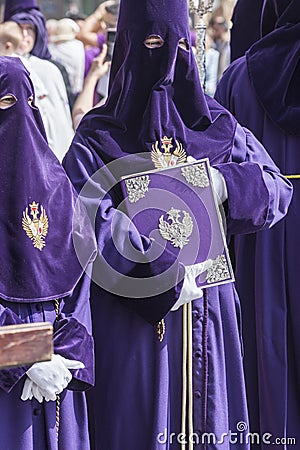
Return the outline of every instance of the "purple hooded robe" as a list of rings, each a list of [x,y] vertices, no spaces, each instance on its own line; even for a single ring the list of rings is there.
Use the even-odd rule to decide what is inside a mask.
[[[83,205],[77,202],[77,194],[56,157],[48,146],[40,114],[34,103],[34,90],[28,72],[18,58],[0,56],[0,98],[14,95],[15,103],[4,109],[0,108],[1,155],[0,162],[1,179],[0,198],[1,205],[0,234],[1,245],[0,264],[1,268],[0,287],[0,326],[6,325],[50,321],[54,329],[53,341],[55,353],[65,357],[82,361],[86,368],[73,371],[73,379],[60,396],[59,428],[57,437],[56,415],[58,403],[51,401],[40,404],[35,399],[24,401],[20,399],[28,367],[19,367],[0,370],[0,448],[8,450],[75,449],[80,450],[89,449],[86,402],[84,391],[94,383],[93,339],[91,333],[91,323],[89,301],[90,278],[83,271],[88,270],[95,253],[95,246],[89,220]],[[79,264],[77,253],[81,255]]]
[[[164,250],[156,260],[146,260],[149,246],[155,247],[155,241],[139,234],[120,209],[122,195],[118,181],[120,176],[154,168],[151,158],[152,145],[165,136],[182,143],[188,155],[196,158],[209,157],[211,163],[221,170],[227,182],[229,199],[226,208],[228,234],[250,232],[266,228],[284,215],[291,196],[291,186],[282,176],[264,149],[248,131],[242,129],[228,112],[216,102],[203,94],[193,54],[190,50],[190,38],[186,0],[122,0],[111,70],[108,100],[104,106],[90,111],[83,119],[63,163],[69,176],[83,199],[95,224],[100,257],[95,265],[91,298],[93,325],[96,349],[96,386],[88,392],[91,411],[91,428],[95,429],[94,448],[98,450],[165,450],[182,448],[183,441],[194,443],[194,448],[248,449],[250,445],[243,441],[237,447],[230,442],[228,433],[241,431],[248,419],[243,375],[239,301],[232,283],[206,289],[204,298],[191,302],[190,326],[192,346],[192,370],[189,374],[189,401],[187,405],[181,399],[186,386],[183,347],[183,309],[169,311],[177,301],[181,287],[183,268],[172,254]],[[158,48],[148,48],[143,42],[151,35],[157,35],[165,42]],[[165,318],[165,333],[162,340],[157,339],[156,324]],[[182,48],[178,41],[186,39],[187,48]],[[167,281],[161,275],[171,267]],[[140,277],[145,290],[140,289]]]
[[[260,26],[261,12],[263,4],[263,0],[238,0],[234,8],[232,18],[232,27],[230,31],[230,50],[231,62],[242,56],[251,46],[254,43],[260,38]]]
[[[298,200],[300,193],[300,128],[299,57],[300,41],[300,5],[298,0],[276,0],[265,3],[262,24],[263,37],[241,58],[234,62],[223,76],[216,93],[217,100],[231,111],[243,126],[248,127],[263,144],[283,173],[291,178],[295,190],[287,217],[270,230],[235,238],[236,284],[241,299],[244,321],[243,332],[245,351],[245,368],[251,429],[258,432],[271,434],[270,443],[279,438],[276,449],[297,448],[300,444],[300,337],[299,324],[300,312],[298,287],[300,240],[299,234],[300,220]],[[268,441],[265,446],[262,442],[260,448],[268,448]]]

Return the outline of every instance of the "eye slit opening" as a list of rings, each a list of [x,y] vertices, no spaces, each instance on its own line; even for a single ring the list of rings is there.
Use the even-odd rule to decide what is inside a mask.
[[[178,46],[186,51],[189,51],[190,49],[189,43],[188,42],[186,38],[181,38],[178,43]]]
[[[4,109],[3,110],[7,109],[11,107],[17,102],[17,98],[12,94],[7,94],[0,98],[0,109]]]
[[[144,45],[148,48],[153,49],[162,47],[164,43],[164,41],[160,36],[156,35],[149,35],[144,41]]]
[[[34,109],[38,109],[34,103],[34,99],[33,96],[29,96],[31,97],[28,97],[28,103],[30,107]]]

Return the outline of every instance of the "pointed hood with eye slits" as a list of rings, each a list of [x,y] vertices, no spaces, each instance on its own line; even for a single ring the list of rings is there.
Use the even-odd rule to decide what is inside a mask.
[[[34,46],[31,52],[31,54],[42,59],[50,59],[51,56],[47,46],[48,41],[46,25],[46,20],[35,0],[5,0],[4,21],[14,21],[20,25],[25,24],[32,24],[35,28],[36,38]]]
[[[250,78],[257,96],[266,113],[273,122],[286,133],[294,135],[300,135],[300,92],[299,88],[300,70],[300,0],[265,0],[262,13],[262,31],[263,37],[247,52],[247,61]]]
[[[99,154],[104,163],[128,153],[150,151],[153,143],[160,140],[165,135],[182,143],[188,154],[195,154],[208,147],[211,157],[230,145],[235,125],[234,121],[222,107],[206,97],[202,90],[194,56],[190,49],[186,50],[178,46],[180,39],[185,39],[190,47],[190,36],[187,0],[122,0],[121,4],[111,69],[108,100],[104,106],[90,111],[81,122],[75,137],[75,142],[84,139],[93,151]],[[164,41],[160,48],[147,48],[144,42],[148,36],[158,36]]]
[[[28,72],[19,59],[12,57],[0,57],[0,99],[7,97],[16,101],[4,109],[0,108],[0,135],[1,143],[0,166],[1,177],[0,194],[0,240],[1,244],[0,259],[1,274],[0,281],[0,297],[13,302],[25,302],[46,301],[65,296],[71,293],[84,271],[85,267],[94,256],[95,244],[89,221],[84,213],[84,209],[78,209],[83,213],[74,215],[77,196],[62,167],[47,143],[45,133],[40,114],[32,101],[34,94],[33,88]],[[81,266],[76,252],[80,252]]]

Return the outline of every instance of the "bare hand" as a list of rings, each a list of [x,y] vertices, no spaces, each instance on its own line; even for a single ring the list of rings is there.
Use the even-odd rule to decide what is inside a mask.
[[[103,43],[103,48],[99,55],[98,56],[94,58],[88,73],[88,76],[97,78],[97,80],[101,78],[102,76],[108,72],[110,66],[110,62],[106,61],[105,60],[107,52],[107,45]]]

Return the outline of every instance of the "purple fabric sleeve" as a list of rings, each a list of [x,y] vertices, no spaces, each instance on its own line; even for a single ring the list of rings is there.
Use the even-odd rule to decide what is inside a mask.
[[[15,367],[17,368],[0,369],[0,388],[4,390],[5,392],[9,393],[15,385],[24,375],[28,367]],[[14,312],[0,305],[0,326],[12,325],[24,323]]]
[[[76,390],[84,390],[90,387],[94,384],[94,344],[92,336],[90,309],[89,301],[90,289],[90,281],[89,274],[85,274],[79,282],[71,296],[61,300],[61,312],[58,320],[54,322],[54,333],[53,337],[54,349],[54,353],[58,354],[68,359],[81,361],[86,366],[82,369],[72,370],[73,377],[67,389]]]
[[[54,333],[53,340],[55,353],[69,359],[81,361],[86,366],[82,369],[76,370],[71,370],[73,376],[72,380],[68,386],[68,389],[75,390],[83,390],[94,385],[94,369],[93,352],[94,350],[93,339],[84,326],[76,320],[72,318],[67,319],[61,319],[54,324]]]
[[[220,170],[224,177],[226,182],[228,193],[228,207],[227,224],[229,234],[243,234],[252,233],[270,227],[283,218],[287,211],[292,195],[292,185],[279,171],[278,167],[274,163],[264,148],[250,131],[238,125],[237,127],[232,156],[233,162],[216,165],[215,167]]]

